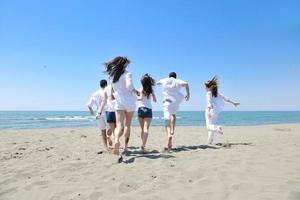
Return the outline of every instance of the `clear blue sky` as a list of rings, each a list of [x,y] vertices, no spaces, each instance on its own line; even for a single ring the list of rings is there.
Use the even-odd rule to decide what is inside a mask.
[[[239,100],[243,104],[238,110],[300,110],[300,1],[222,0],[153,0],[149,1],[133,0],[82,1],[70,0],[25,0],[0,0],[0,110],[86,110],[85,106],[90,94],[98,88],[99,79],[106,78],[102,63],[118,55],[124,55],[133,61],[128,69],[133,73],[135,86],[140,88],[139,79],[146,71],[156,79],[164,78],[171,71],[176,71],[181,79],[188,81],[191,86],[191,101],[182,105],[180,110],[203,110],[205,106],[205,92],[203,88],[203,82],[215,75],[219,76],[221,84],[220,88],[223,95]],[[161,101],[161,88],[157,88],[157,93]],[[161,110],[161,103],[155,105],[155,110]],[[235,109],[227,105],[228,110]]]

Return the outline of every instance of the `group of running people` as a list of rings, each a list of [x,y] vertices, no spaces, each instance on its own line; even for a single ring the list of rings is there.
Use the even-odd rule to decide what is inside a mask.
[[[156,81],[148,74],[143,75],[140,80],[142,88],[138,90],[133,85],[132,75],[127,69],[130,62],[126,57],[119,56],[105,63],[105,71],[108,76],[110,84],[105,80],[100,80],[100,89],[91,95],[88,105],[91,115],[95,116],[98,126],[101,130],[103,143],[107,149],[112,148],[114,154],[118,156],[118,160],[121,161],[122,157],[120,153],[120,138],[124,135],[125,141],[124,148],[124,152],[128,152],[128,145],[130,136],[132,119],[136,108],[136,102],[138,102],[138,118],[141,130],[141,143],[140,150],[144,154],[146,146],[152,118],[152,102],[158,102],[153,87],[156,85],[161,85],[163,90],[163,109],[167,138],[164,150],[169,151],[172,149],[172,140],[175,132],[176,118],[176,112],[178,111],[180,103],[185,99],[187,102],[190,98],[190,91],[188,82],[178,79],[176,72],[171,72],[167,78]],[[204,83],[207,93],[207,108],[205,114],[208,133],[208,145],[212,145],[214,136],[217,133],[223,134],[223,128],[216,124],[218,116],[224,106],[224,102],[229,102],[236,106],[240,104],[228,99],[218,93],[218,81],[216,77]],[[185,88],[186,95],[181,94],[181,88]]]

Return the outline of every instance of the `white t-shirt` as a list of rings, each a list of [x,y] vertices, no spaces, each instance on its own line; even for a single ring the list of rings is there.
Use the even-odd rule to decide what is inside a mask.
[[[152,109],[152,104],[151,100],[152,102],[151,96],[152,98],[152,93],[149,97],[148,99],[146,96],[142,95],[142,89],[138,90],[140,91],[140,93],[142,96],[141,100],[138,101],[138,107],[145,107],[151,109]]]
[[[206,96],[207,106],[207,107],[211,107],[214,111],[219,112],[221,112],[224,108],[225,101],[228,101],[228,99],[221,94],[218,93],[217,97],[213,97],[211,91],[208,91]]]
[[[97,112],[99,107],[101,103],[103,98],[104,98],[104,91],[103,89],[99,89],[99,90],[93,93],[90,98],[87,104],[87,106],[91,107],[93,110]]]
[[[168,99],[172,101],[172,102],[176,102],[179,103],[183,100],[184,96],[181,92],[180,90],[181,90],[183,84],[187,84],[188,83],[184,81],[179,79],[176,79],[172,77],[168,78],[165,78],[161,80],[158,81],[157,84],[162,84],[164,100]]]
[[[113,98],[112,91],[112,87],[113,86],[109,85],[104,89],[104,93],[106,93],[107,97],[107,107],[106,111],[111,112],[115,112],[115,108],[114,110],[116,100],[114,99]]]
[[[133,91],[134,88],[132,79],[132,75],[130,72],[126,71],[120,76],[120,77],[118,81],[117,82],[112,84],[114,90],[114,94],[113,94],[118,104],[123,105],[128,105],[135,104],[136,100],[136,95]]]

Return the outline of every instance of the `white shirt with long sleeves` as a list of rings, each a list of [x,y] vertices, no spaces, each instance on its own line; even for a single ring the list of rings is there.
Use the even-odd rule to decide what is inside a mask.
[[[109,85],[104,89],[104,93],[106,94],[107,98],[107,107],[106,111],[111,112],[115,112],[115,105],[116,101],[113,96],[112,93],[112,87],[113,86]]]
[[[165,78],[161,80],[158,81],[157,84],[162,84],[164,100],[168,99],[174,102],[180,103],[184,98],[184,96],[181,92],[182,85],[188,83],[184,81],[179,79],[176,79],[172,77],[168,78]]]
[[[99,90],[93,93],[90,98],[87,104],[87,106],[92,108],[93,110],[97,112],[102,101],[104,97],[104,91],[103,89],[99,89]]]
[[[206,95],[207,108],[209,108],[209,107],[214,110],[213,111],[217,113],[221,112],[224,108],[225,101],[228,101],[228,99],[221,94],[218,93],[217,97],[213,97],[211,91],[208,91]]]
[[[114,92],[113,94],[115,98],[118,105],[131,106],[132,106],[133,103],[135,107],[136,98],[137,100],[136,95],[133,91],[134,88],[132,79],[132,75],[130,72],[126,71],[120,76],[120,77],[118,81],[116,83],[112,83],[113,88]]]

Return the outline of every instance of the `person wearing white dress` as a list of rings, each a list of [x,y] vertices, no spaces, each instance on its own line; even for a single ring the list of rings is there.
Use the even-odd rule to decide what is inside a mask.
[[[140,93],[134,88],[132,79],[132,75],[127,69],[130,62],[126,57],[119,56],[105,63],[106,68],[106,72],[107,72],[112,83],[113,95],[116,101],[115,103],[116,121],[115,140],[114,145],[114,149],[113,153],[119,156],[119,163],[122,161],[122,157],[118,155],[120,155],[120,138],[124,133],[125,139],[125,144],[124,151],[127,152],[128,144],[130,135],[130,131],[133,114],[135,110],[136,106],[137,95]]]
[[[188,101],[190,97],[189,84],[185,81],[178,79],[177,80],[177,75],[175,72],[171,72],[168,78],[165,78],[156,82],[157,85],[162,85],[163,91],[163,107],[164,117],[166,124],[165,124],[167,132],[167,143],[165,149],[166,150],[171,150],[172,148],[172,139],[175,132],[176,118],[176,114],[179,108],[179,106],[183,99],[185,98],[186,101]],[[184,96],[181,92],[181,88],[185,88],[186,90],[186,96]]]
[[[215,77],[211,80],[209,80],[205,82],[205,88],[207,92],[206,97],[206,101],[207,105],[205,113],[206,125],[208,132],[208,138],[207,142],[208,146],[213,144],[214,136],[216,133],[223,134],[223,130],[222,126],[217,125],[218,116],[220,112],[222,112],[224,105],[225,102],[229,102],[235,106],[239,106],[240,104],[241,103],[231,101],[231,100],[225,97],[221,94],[218,91],[218,81],[217,77]]]
[[[141,79],[142,88],[140,91],[140,98],[138,98],[138,105],[139,103],[138,110],[138,117],[141,130],[141,137],[142,143],[141,148],[141,152],[144,153],[148,137],[150,124],[151,124],[153,112],[152,114],[152,101],[156,102],[157,100],[154,91],[153,86],[155,85],[155,81],[149,74],[145,74]]]
[[[100,113],[97,113],[99,106],[103,101],[104,97],[104,92],[105,88],[107,85],[107,81],[105,80],[101,80],[100,83],[100,89],[92,94],[87,104],[89,110],[91,115],[95,116],[95,117],[97,124],[98,127],[101,131],[103,143],[106,149],[108,149],[107,142],[111,145],[112,145],[112,141],[110,139],[110,129],[107,123],[106,124],[106,120],[105,116]]]

